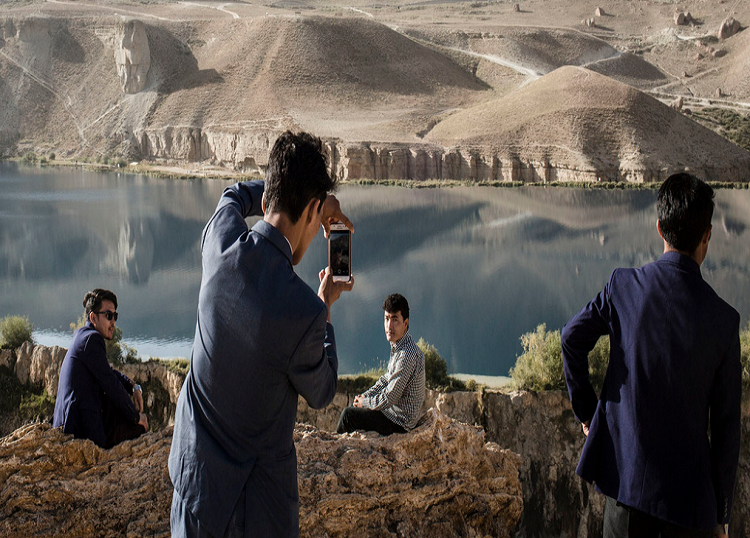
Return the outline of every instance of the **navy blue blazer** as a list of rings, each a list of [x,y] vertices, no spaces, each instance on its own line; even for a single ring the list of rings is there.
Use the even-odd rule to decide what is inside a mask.
[[[606,494],[622,503],[679,526],[695,529],[708,529],[729,521],[739,453],[740,432],[741,374],[738,312],[721,299],[701,277],[699,266],[693,259],[675,252],[665,253],[658,261],[639,268],[615,270],[601,293],[567,323],[562,332],[562,348],[565,374],[574,413],[581,422],[592,421],[576,472]],[[599,401],[589,381],[587,355],[601,335],[610,335],[610,361]]]
[[[84,326],[77,330],[61,366],[53,422],[54,427],[62,426],[65,433],[71,433],[77,438],[90,439],[99,446],[104,447],[106,443],[103,421],[103,398],[108,398],[122,414],[127,419],[138,422],[139,415],[131,399],[133,382],[126,376],[111,367],[106,358],[106,347],[104,338],[88,321]]]
[[[249,230],[244,218],[261,214],[262,182],[246,182],[226,188],[216,210],[205,229],[202,242],[203,272],[198,304],[198,317],[190,369],[178,399],[169,465],[170,476],[177,494],[204,528],[217,537],[223,535],[243,488],[246,488],[246,537],[299,536],[297,472],[293,433],[299,394],[317,409],[329,404],[336,393],[338,364],[333,329],[327,322],[328,310],[323,300],[293,272],[291,247],[282,233],[262,219]]]

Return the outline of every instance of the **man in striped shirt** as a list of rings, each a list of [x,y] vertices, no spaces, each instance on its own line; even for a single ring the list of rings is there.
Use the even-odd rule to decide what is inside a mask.
[[[408,332],[409,320],[409,308],[407,300],[401,294],[392,294],[387,297],[383,305],[385,334],[391,347],[390,358],[387,371],[374,385],[362,394],[355,397],[353,404],[342,411],[337,428],[338,434],[358,430],[375,431],[383,435],[389,435],[393,433],[405,433],[415,427],[419,419],[425,395],[425,360],[423,354]]]

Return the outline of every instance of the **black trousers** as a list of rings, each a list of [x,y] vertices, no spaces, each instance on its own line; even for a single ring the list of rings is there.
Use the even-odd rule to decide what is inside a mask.
[[[714,538],[713,530],[693,530],[677,526],[654,517],[633,508],[620,504],[614,499],[606,497],[604,516],[603,538]]]
[[[381,411],[349,406],[348,405],[341,413],[337,428],[337,433],[345,433],[352,432],[356,430],[373,431],[377,432],[385,436],[395,433],[407,433],[404,428],[388,419]]]
[[[130,421],[112,404],[108,398],[102,397],[103,409],[103,420],[106,439],[106,445],[104,448],[110,448],[126,440],[134,439],[145,433],[145,428],[141,425]]]

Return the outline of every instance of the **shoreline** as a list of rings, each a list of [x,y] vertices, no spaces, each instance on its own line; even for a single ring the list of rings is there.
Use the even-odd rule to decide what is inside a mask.
[[[89,172],[143,174],[157,179],[178,180],[211,179],[244,181],[263,180],[263,175],[249,174],[214,165],[202,165],[196,162],[194,166],[186,166],[179,164],[159,164],[152,161],[141,161],[137,163],[130,163],[123,166],[85,162],[67,159],[56,159],[52,161],[27,163],[20,157],[14,158],[0,158],[0,163],[7,162],[14,163],[18,166],[41,167],[79,168]],[[404,179],[359,179],[353,180],[339,179],[338,185],[381,186],[392,186],[410,188],[492,187],[497,188],[541,187],[608,190],[657,190],[661,182],[642,183],[619,181],[577,182],[541,182],[449,180],[428,179],[424,180]],[[726,182],[706,181],[711,187],[721,189],[750,189],[750,182]]]

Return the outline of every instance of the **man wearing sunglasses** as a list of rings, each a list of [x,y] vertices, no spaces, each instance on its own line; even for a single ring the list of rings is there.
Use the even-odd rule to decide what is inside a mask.
[[[87,323],[74,333],[74,337],[61,366],[53,423],[54,427],[62,427],[65,433],[71,433],[77,438],[90,439],[100,447],[109,448],[125,440],[135,438],[148,431],[148,420],[143,411],[143,401],[141,388],[126,376],[110,366],[107,360],[105,339],[112,340],[118,315],[116,294],[108,290],[95,289],[86,294],[83,301]]]

